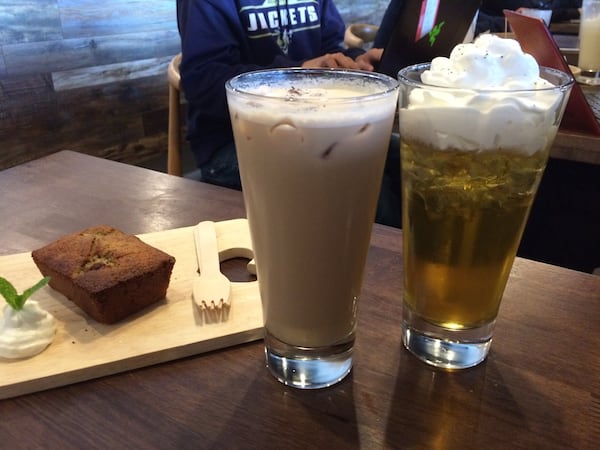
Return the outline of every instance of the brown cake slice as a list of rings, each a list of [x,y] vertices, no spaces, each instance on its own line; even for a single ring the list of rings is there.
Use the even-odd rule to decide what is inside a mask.
[[[145,243],[135,236],[126,234],[110,226],[100,225],[64,237],[32,252],[32,258],[42,274],[51,277],[50,286],[64,295],[97,321],[108,324],[116,322],[160,300],[165,298],[175,258]]]

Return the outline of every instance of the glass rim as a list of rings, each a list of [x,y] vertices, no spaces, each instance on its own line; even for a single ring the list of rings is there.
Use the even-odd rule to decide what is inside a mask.
[[[353,75],[356,79],[371,80],[375,80],[381,84],[381,88],[373,92],[360,93],[349,97],[328,97],[327,102],[346,103],[350,103],[374,100],[390,95],[399,89],[399,81],[391,76],[382,73],[362,70],[337,68],[313,68],[290,67],[286,68],[282,68],[260,69],[242,73],[234,76],[225,82],[225,87],[227,92],[258,99],[289,102],[290,98],[285,96],[273,95],[263,92],[258,93],[249,91],[235,85],[245,79],[259,78],[268,75],[285,74],[303,77],[307,77],[324,74],[336,76],[337,75],[344,76]],[[295,100],[299,102],[312,103],[322,103],[322,99],[311,97],[305,98],[296,98]],[[269,84],[266,80],[264,84]]]
[[[431,66],[431,62],[410,65],[399,70],[397,75],[399,82],[410,86],[414,88],[420,88],[437,90],[442,91],[456,91],[475,92],[483,94],[500,94],[534,92],[549,92],[559,90],[563,90],[574,84],[575,80],[573,76],[565,71],[545,66],[539,66],[540,76],[544,73],[551,74],[557,77],[561,82],[560,84],[547,87],[535,88],[498,89],[463,87],[455,87],[426,84],[421,81],[412,80],[405,75],[410,72],[422,72]]]

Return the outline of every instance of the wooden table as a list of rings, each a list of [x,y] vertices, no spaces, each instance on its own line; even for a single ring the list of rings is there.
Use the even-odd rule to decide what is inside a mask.
[[[579,36],[576,34],[561,34],[553,33],[554,40],[555,40],[561,52],[569,64],[576,66],[578,65],[579,49]]]
[[[580,23],[577,19],[577,21],[557,22],[551,23],[549,28],[551,32],[556,34],[575,35],[579,35]]]
[[[0,401],[0,448],[257,448],[438,448],[442,449],[541,448],[598,448],[600,428],[600,277],[517,258],[505,295],[490,356],[476,368],[454,373],[429,368],[404,350],[401,343],[402,255],[400,230],[375,225],[360,307],[354,369],[351,375],[336,387],[315,391],[300,391],[280,385],[264,368],[262,342],[256,342],[42,392]],[[241,193],[76,153],[65,151],[0,172],[0,208],[2,212],[0,254],[28,251],[62,235],[97,223],[108,223],[134,234],[192,225],[202,220],[223,220],[244,216]]]
[[[557,135],[550,151],[550,156],[554,158],[562,159],[600,166],[600,136],[567,131],[560,129]],[[580,85],[585,95],[588,95],[600,92],[600,87]]]
[[[558,134],[551,150],[551,157],[596,165],[600,165],[600,137],[587,134],[582,134],[563,131],[561,130]],[[579,38],[577,35],[555,34],[554,37],[568,63],[577,66],[578,62],[579,48]],[[598,92],[600,88],[592,86],[580,85],[585,95],[586,93]]]
[[[559,131],[555,139],[549,155],[553,158],[561,159],[600,166],[600,136],[595,136],[584,134],[565,131]]]

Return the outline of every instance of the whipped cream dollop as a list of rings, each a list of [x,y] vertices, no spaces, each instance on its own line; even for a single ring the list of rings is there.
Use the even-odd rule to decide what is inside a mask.
[[[473,43],[459,44],[453,50],[449,58],[443,57],[434,58],[431,63],[431,69],[422,73],[422,82],[429,85],[461,88],[497,90],[539,89],[553,86],[547,81],[540,78],[539,67],[534,57],[523,52],[518,42],[511,39],[504,39],[492,34],[482,34]]]
[[[11,307],[7,304],[4,308],[2,321],[0,323],[0,357],[12,359],[31,357],[43,351],[52,341],[55,335],[56,329],[56,325],[54,317],[46,311],[40,307],[36,301],[30,299],[24,305],[22,309],[16,310]]]
[[[468,151],[476,151],[500,149],[516,151],[530,154],[546,148],[553,140],[559,125],[556,120],[557,105],[562,99],[560,92],[549,82],[541,78],[538,64],[532,56],[523,52],[517,41],[483,33],[472,43],[460,44],[453,49],[449,58],[441,57],[433,59],[430,68],[421,75],[421,81],[432,88],[419,88],[411,90],[408,108],[400,111],[400,132],[404,137],[417,139],[438,149],[456,149]]]

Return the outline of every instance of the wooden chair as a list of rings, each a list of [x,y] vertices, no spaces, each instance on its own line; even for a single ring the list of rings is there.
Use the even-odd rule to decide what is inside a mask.
[[[362,48],[373,41],[379,28],[377,25],[362,23],[353,23],[348,26],[345,31],[344,42],[348,48]]]
[[[168,130],[168,145],[167,172],[173,175],[182,176],[181,159],[181,128],[180,105],[180,77],[179,68],[181,61],[181,52],[171,60],[168,69],[169,91],[169,107]]]

